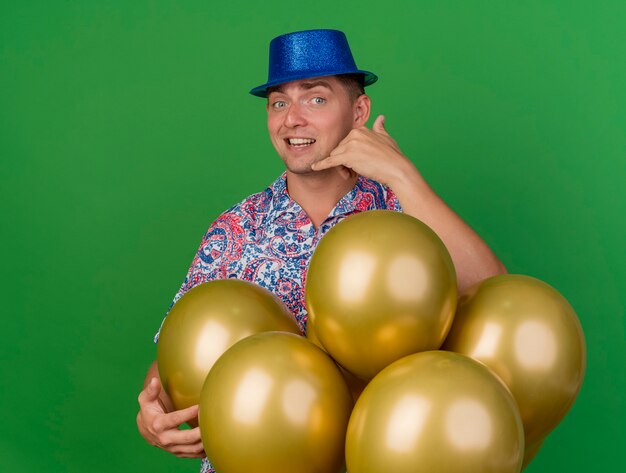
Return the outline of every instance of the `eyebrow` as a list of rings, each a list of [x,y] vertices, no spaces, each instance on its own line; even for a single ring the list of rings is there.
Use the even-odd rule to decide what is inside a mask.
[[[311,81],[303,82],[299,84],[299,88],[307,90],[312,89],[319,86],[324,87],[330,90],[333,90],[329,82],[322,80],[318,80],[316,81]],[[268,95],[273,92],[284,93],[284,86],[285,85],[281,84],[268,89]]]
[[[332,90],[332,88],[329,82],[322,80],[317,80],[319,81],[306,82],[302,82],[304,83],[300,84],[300,88],[307,89],[305,90],[311,89],[318,86],[321,86]]]

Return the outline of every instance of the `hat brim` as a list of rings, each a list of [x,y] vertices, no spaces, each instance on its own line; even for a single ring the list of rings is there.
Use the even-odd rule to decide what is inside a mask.
[[[265,98],[267,97],[267,89],[274,86],[298,80],[309,79],[320,77],[324,77],[336,75],[349,74],[363,74],[364,86],[368,86],[376,82],[378,79],[377,75],[371,72],[362,70],[341,70],[339,71],[325,71],[322,73],[301,73],[296,75],[273,80],[250,90],[250,94],[258,97]]]

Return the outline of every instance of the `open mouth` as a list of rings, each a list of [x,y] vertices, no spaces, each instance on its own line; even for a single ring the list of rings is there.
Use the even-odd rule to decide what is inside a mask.
[[[317,141],[315,139],[307,138],[288,138],[284,140],[289,146],[297,148],[302,148],[307,147],[311,145]]]

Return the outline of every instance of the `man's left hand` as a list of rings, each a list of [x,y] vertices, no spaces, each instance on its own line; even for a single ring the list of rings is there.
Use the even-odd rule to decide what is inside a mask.
[[[330,156],[312,165],[314,172],[334,167],[341,166],[370,179],[375,180],[391,187],[396,180],[402,178],[404,173],[410,169],[415,170],[414,166],[400,150],[396,142],[387,132],[384,127],[385,116],[379,115],[376,119],[371,130],[364,126],[352,130],[330,154]]]

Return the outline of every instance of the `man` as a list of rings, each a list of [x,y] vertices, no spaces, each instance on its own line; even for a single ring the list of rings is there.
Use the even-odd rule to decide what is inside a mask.
[[[372,209],[384,209],[402,211],[423,221],[437,233],[449,250],[457,272],[459,289],[464,289],[485,278],[505,272],[504,267],[479,236],[467,225],[433,192],[412,163],[400,150],[385,128],[385,118],[379,115],[370,130],[366,127],[372,104],[362,88],[375,82],[378,78],[370,72],[357,69],[344,34],[333,30],[312,30],[279,36],[270,43],[269,82],[251,90],[252,95],[267,98],[267,123],[271,141],[286,167],[285,173],[263,192],[251,196],[221,215],[210,227],[174,302],[195,285],[209,280],[234,277],[249,280],[267,288],[283,299],[304,330],[307,316],[304,304],[304,283],[309,260],[320,238],[339,221],[351,214]],[[197,416],[197,405],[175,412],[161,385],[155,361],[149,369],[139,400],[138,429],[148,442],[181,457],[204,457],[199,429],[179,430],[178,426]],[[201,471],[213,471],[205,458]]]

